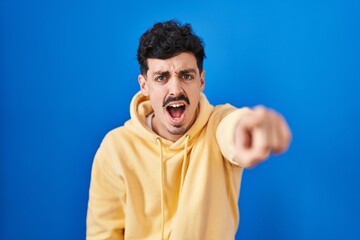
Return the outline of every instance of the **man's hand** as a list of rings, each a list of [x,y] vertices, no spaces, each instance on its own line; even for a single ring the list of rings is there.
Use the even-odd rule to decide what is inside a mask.
[[[268,158],[271,153],[279,154],[285,151],[289,146],[292,136],[286,121],[279,113],[261,106],[257,106],[242,117],[237,124],[235,131],[235,148],[236,152],[235,159],[242,167],[252,167],[264,160]]]

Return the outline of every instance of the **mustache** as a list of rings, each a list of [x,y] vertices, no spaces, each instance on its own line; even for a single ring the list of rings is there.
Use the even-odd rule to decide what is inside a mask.
[[[164,107],[170,103],[173,102],[182,100],[186,102],[189,106],[190,105],[190,101],[189,100],[186,96],[182,94],[183,95],[181,95],[174,97],[170,96],[166,99],[165,99],[163,103],[163,107]]]

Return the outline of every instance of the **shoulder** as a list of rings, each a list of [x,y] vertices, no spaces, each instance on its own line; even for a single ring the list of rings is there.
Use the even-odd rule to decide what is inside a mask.
[[[236,110],[237,108],[230,104],[221,104],[223,105],[219,105],[215,106],[213,111],[211,115],[209,120],[209,124],[213,124],[217,125],[228,115]]]
[[[123,150],[126,145],[126,142],[129,142],[131,138],[132,140],[134,134],[129,131],[126,127],[123,126],[113,129],[106,134],[101,143],[98,150],[97,155],[105,157],[111,155],[116,155]]]

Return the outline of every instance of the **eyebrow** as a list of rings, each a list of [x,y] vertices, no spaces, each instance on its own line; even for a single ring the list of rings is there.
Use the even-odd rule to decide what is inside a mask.
[[[178,72],[178,74],[182,75],[191,73],[195,74],[197,73],[195,69],[191,68],[187,68],[189,69],[183,69]],[[159,70],[160,71],[156,71],[152,74],[155,75],[163,75],[167,76],[171,74],[170,73],[169,71],[165,71]]]
[[[171,73],[168,71],[162,71],[160,70],[155,72],[154,71],[153,75],[168,75]]]
[[[192,73],[196,74],[197,73],[195,69],[191,68],[189,69],[185,69],[180,71],[180,74],[183,74],[181,75],[185,74]]]

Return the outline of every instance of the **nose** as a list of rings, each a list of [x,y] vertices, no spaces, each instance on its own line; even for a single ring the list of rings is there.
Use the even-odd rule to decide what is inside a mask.
[[[181,80],[177,79],[179,78],[173,77],[169,80],[168,84],[169,92],[169,94],[173,96],[177,96],[184,92],[182,87]]]

